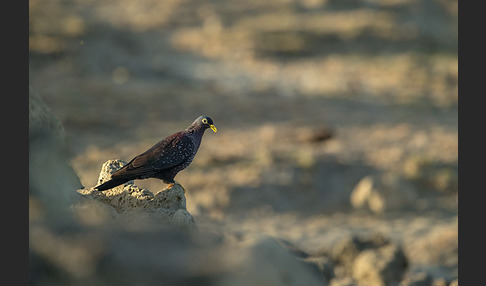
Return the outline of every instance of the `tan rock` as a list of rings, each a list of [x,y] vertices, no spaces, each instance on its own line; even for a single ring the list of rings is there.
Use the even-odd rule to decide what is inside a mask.
[[[148,216],[147,219],[159,218],[174,222],[179,225],[193,226],[195,223],[191,214],[187,211],[186,206],[185,190],[181,185],[175,184],[172,188],[160,190],[155,194],[148,190],[140,188],[131,181],[124,184],[105,191],[99,191],[92,188],[79,189],[77,193],[103,203],[111,207],[121,214],[134,215],[139,218],[144,215],[136,212],[146,212]],[[103,164],[98,180],[98,184],[106,181],[111,178],[111,174],[127,163],[121,160],[109,160]],[[84,208],[87,210],[91,207],[81,206],[76,207],[79,212],[78,217],[82,219],[87,216],[82,214]],[[85,203],[93,204],[87,201]]]
[[[407,267],[408,263],[401,248],[393,244],[389,244],[377,249],[365,250],[358,255],[353,264],[353,278],[357,280],[359,285],[371,285],[382,286],[391,285],[400,282]]]

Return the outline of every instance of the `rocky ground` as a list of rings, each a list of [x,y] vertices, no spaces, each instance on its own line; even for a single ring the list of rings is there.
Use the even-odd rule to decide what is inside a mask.
[[[265,279],[269,283],[303,280],[328,285],[453,285],[457,278],[458,221],[457,200],[458,128],[457,1],[342,1],[320,0],[290,1],[116,1],[29,1],[30,43],[29,68],[31,86],[59,122],[39,118],[61,137],[62,147],[44,148],[58,142],[31,134],[31,169],[42,175],[73,168],[69,175],[55,177],[48,183],[31,177],[31,246],[36,276],[31,277],[33,285],[85,281],[101,284],[119,279],[113,269],[124,269],[127,282],[139,272],[152,273],[169,268],[167,262],[179,270],[148,277],[147,285],[157,279],[188,284],[224,284],[231,280],[246,285]],[[132,214],[78,190],[96,185],[103,163],[117,159],[128,161],[167,135],[184,128],[201,114],[212,116],[219,133],[207,133],[193,164],[175,178],[184,188],[185,211],[193,218],[197,230],[166,230],[167,220],[153,221],[154,214]],[[81,204],[81,215],[72,217],[80,227],[60,234],[57,226],[42,226],[51,219],[56,220],[65,210],[54,209],[52,216],[42,206],[53,200],[61,205],[76,202],[87,195],[97,211]],[[166,186],[156,180],[134,181],[143,190],[138,198],[152,199]],[[183,263],[183,257],[198,257],[195,262],[208,260],[207,269],[202,270]],[[245,281],[245,273],[253,273],[256,281]],[[123,260],[127,257],[141,264],[129,265]],[[165,258],[155,254],[175,249]],[[61,189],[70,189],[62,196],[55,192]],[[201,245],[213,251],[202,253]],[[40,113],[29,105],[31,114]],[[225,261],[228,268],[217,268]],[[257,276],[265,271],[267,279]],[[51,247],[58,244],[63,252]],[[238,260],[241,253],[250,253]]]

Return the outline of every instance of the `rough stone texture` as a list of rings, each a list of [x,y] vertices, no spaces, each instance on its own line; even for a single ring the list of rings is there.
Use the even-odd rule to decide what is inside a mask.
[[[138,187],[131,181],[106,191],[99,191],[92,188],[87,188],[78,190],[78,194],[94,199],[111,207],[119,213],[133,215],[137,212],[145,212],[150,213],[150,216],[154,216],[174,222],[179,225],[192,226],[195,224],[194,220],[191,214],[187,211],[186,206],[185,190],[181,185],[176,184],[170,189],[165,189],[161,190],[155,194],[148,190]],[[103,164],[98,180],[98,184],[102,183],[110,179],[110,175],[127,163],[121,160],[109,160]],[[81,210],[87,207],[79,207],[76,209]],[[84,217],[81,213],[80,218]]]
[[[351,205],[355,208],[360,209],[366,209],[378,214],[383,213],[387,211],[403,209],[411,207],[417,199],[417,195],[412,185],[408,183],[404,180],[393,174],[384,174],[379,176],[369,175],[364,177],[356,186],[350,196]]]
[[[98,185],[110,180],[112,174],[124,166],[124,165],[128,163],[122,160],[109,160],[103,164],[100,172],[98,177],[97,184]],[[110,191],[114,189],[121,188],[125,185],[133,185],[134,181],[130,181],[126,183],[109,190],[105,191]]]
[[[393,244],[389,244],[378,249],[372,249],[361,252],[355,260],[353,264],[353,277],[358,281],[358,285],[372,285],[381,286],[392,285],[400,282],[407,268],[408,264],[407,260],[401,248]]]

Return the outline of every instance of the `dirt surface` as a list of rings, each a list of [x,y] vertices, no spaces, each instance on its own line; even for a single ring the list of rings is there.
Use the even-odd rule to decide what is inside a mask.
[[[166,136],[185,128],[199,115],[211,115],[219,132],[207,132],[194,162],[175,179],[187,190],[187,208],[200,227],[263,233],[286,239],[311,254],[330,247],[340,238],[350,234],[381,233],[402,245],[411,263],[410,272],[425,270],[435,278],[457,279],[457,220],[458,109],[457,1],[442,0],[428,1],[401,0],[337,1],[329,0],[273,1],[127,1],[32,1],[29,5],[30,46],[29,63],[30,83],[64,125],[72,165],[85,187],[95,186],[102,163],[112,159],[130,160]],[[377,213],[366,209],[354,209],[349,198],[359,181],[367,175],[392,175],[398,191],[412,191],[416,197],[397,208]],[[136,181],[138,185],[155,191],[165,187],[159,180]]]

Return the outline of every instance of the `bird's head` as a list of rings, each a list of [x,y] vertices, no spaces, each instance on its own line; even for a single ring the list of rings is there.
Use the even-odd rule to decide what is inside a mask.
[[[209,128],[215,132],[215,133],[217,132],[217,128],[214,125],[213,121],[210,117],[206,116],[200,116],[194,121],[192,125],[194,125],[198,127],[206,129]]]

